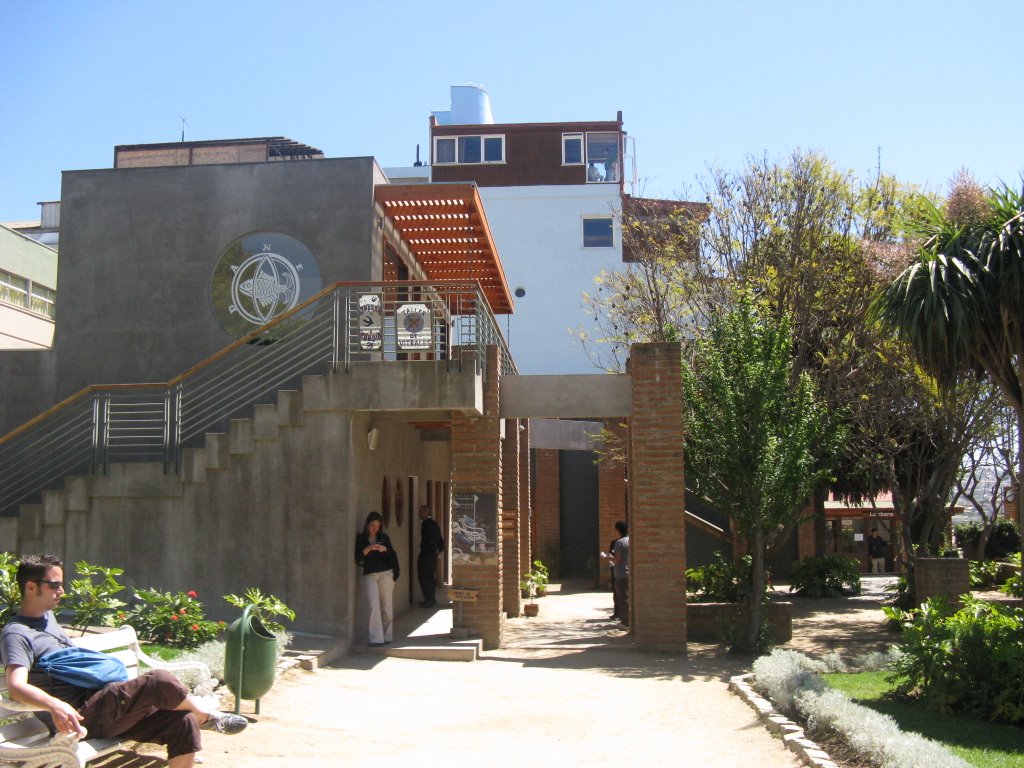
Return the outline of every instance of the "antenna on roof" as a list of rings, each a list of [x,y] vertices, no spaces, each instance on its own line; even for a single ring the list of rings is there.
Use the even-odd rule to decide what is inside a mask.
[[[420,159],[420,146],[418,143],[416,146],[416,160],[413,167],[421,167],[423,164]]]
[[[182,122],[181,142],[185,142],[185,129],[188,124],[184,117],[179,116]]]

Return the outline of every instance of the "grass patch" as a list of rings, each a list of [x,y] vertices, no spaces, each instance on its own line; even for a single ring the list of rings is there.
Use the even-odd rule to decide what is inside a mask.
[[[830,686],[845,693],[856,702],[893,718],[902,730],[916,733],[940,743],[962,759],[979,768],[1024,768],[1024,728],[934,712],[914,703],[887,698],[893,687],[885,681],[886,671],[873,671],[848,674],[827,674],[822,676]]]
[[[155,644],[145,644],[142,649],[146,654],[154,658],[164,661],[174,661],[179,659],[183,654],[183,650],[179,648]]]

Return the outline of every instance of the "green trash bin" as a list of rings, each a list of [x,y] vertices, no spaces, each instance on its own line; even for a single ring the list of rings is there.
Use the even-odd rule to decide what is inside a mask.
[[[255,713],[260,713],[260,698],[270,690],[275,679],[277,655],[277,638],[263,624],[258,617],[251,615],[252,605],[244,607],[242,616],[228,627],[226,638],[224,674],[228,688],[235,696],[235,713],[239,714],[241,699],[255,700]]]

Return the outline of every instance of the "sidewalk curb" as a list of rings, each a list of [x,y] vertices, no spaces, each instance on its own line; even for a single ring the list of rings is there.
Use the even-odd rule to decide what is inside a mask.
[[[757,712],[758,717],[769,732],[781,738],[788,749],[797,755],[805,765],[815,768],[840,768],[813,740],[808,739],[802,727],[774,710],[773,705],[754,691],[749,681],[753,678],[752,672],[730,678],[729,689]]]

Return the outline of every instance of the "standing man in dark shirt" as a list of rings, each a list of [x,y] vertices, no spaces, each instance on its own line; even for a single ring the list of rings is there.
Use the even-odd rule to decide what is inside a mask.
[[[869,555],[871,563],[871,573],[881,573],[885,572],[886,566],[886,554],[888,547],[887,542],[879,536],[878,528],[871,528],[868,543]]]
[[[19,611],[2,630],[0,645],[11,699],[41,710],[40,715],[55,731],[81,737],[88,730],[89,736],[104,738],[123,736],[132,740],[167,745],[169,768],[190,768],[201,745],[200,728],[228,734],[240,732],[247,724],[245,717],[213,711],[204,701],[194,696],[168,671],[156,670],[124,682],[111,683],[95,691],[60,682],[36,667],[40,658],[69,645],[70,641],[54,617],[54,612],[63,596],[63,567],[60,559],[50,555],[29,555],[22,558],[17,571],[17,579],[22,595]]]
[[[438,524],[431,517],[428,505],[422,505],[419,509],[419,516],[421,523],[420,551],[417,563],[418,577],[424,600],[420,603],[421,607],[436,607],[436,573],[438,558],[444,549],[445,541]]]

